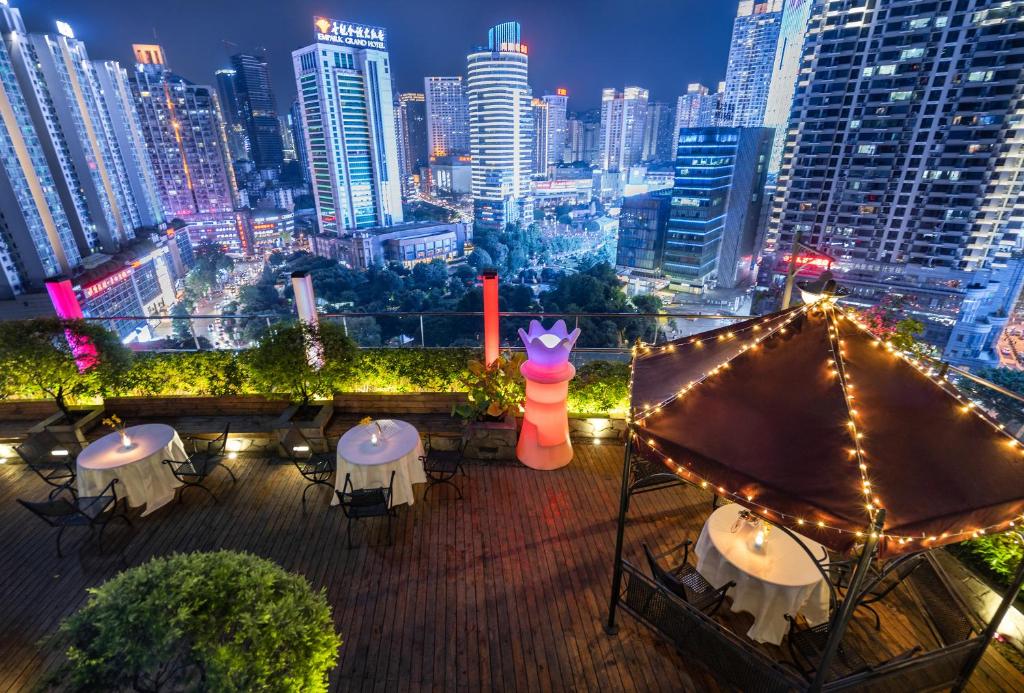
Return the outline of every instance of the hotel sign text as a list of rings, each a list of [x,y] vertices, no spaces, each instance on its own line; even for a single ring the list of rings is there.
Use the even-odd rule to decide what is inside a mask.
[[[386,50],[386,33],[383,28],[364,25],[321,17],[315,17],[314,24],[316,31],[316,41],[324,43],[330,43],[360,48]]]

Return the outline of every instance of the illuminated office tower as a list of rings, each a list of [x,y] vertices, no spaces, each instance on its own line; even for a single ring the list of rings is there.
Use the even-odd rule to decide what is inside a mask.
[[[657,102],[648,103],[647,117],[644,134],[642,160],[653,162],[664,162],[675,161],[675,136],[677,132],[674,128],[676,116],[676,108],[670,108],[668,104]]]
[[[216,70],[215,77],[224,124],[227,136],[229,155],[233,161],[250,160],[250,143],[238,97],[236,81],[236,73],[234,69],[223,68]]]
[[[111,141],[109,122],[99,96],[99,88],[83,44],[74,39],[71,26],[59,21],[56,35],[26,34],[18,9],[3,6],[0,25],[14,69],[70,224],[82,255],[101,249],[112,252],[134,237],[134,231],[140,224],[133,197],[128,190],[116,143]]]
[[[100,89],[100,94],[110,121],[112,134],[120,152],[125,174],[139,213],[142,226],[159,226],[165,222],[157,185],[141,124],[130,89],[126,70],[116,61],[94,61],[93,65]]]
[[[271,87],[269,67],[265,56],[240,53],[231,57],[235,88],[240,116],[248,136],[250,158],[258,170],[280,169],[283,163],[283,148],[276,103]]]
[[[764,126],[773,128],[775,132],[772,154],[768,170],[769,178],[773,179],[780,169],[783,150],[801,59],[803,43],[805,38],[813,0],[787,0],[783,12],[763,121]]]
[[[543,156],[535,162],[542,166],[535,166],[535,173],[548,175],[552,167],[562,162],[564,157],[567,139],[567,106],[568,98],[566,89],[558,88],[555,94],[545,94],[542,100],[546,105],[544,110],[543,135],[544,144],[541,149]]]
[[[722,93],[712,94],[707,87],[699,83],[692,83],[688,85],[686,94],[678,97],[676,109],[674,130],[676,134],[682,128],[712,127],[718,124],[718,119],[721,103]]]
[[[39,138],[13,67],[6,41],[0,41],[0,298],[5,299],[33,291],[42,291],[46,279],[62,274],[69,274],[81,264],[81,257],[71,227],[65,214]]]
[[[780,33],[784,0],[740,0],[734,22],[725,82],[722,124],[737,127],[759,127],[763,125]]]
[[[287,118],[289,127],[292,133],[297,159],[300,165],[301,173],[303,181],[308,185],[310,173],[307,141],[305,135],[300,101],[295,100],[290,107]]]
[[[994,346],[1017,300],[1024,271],[1020,258],[1024,212],[1020,189],[1024,145],[1019,126],[1024,107],[1021,85],[1024,33],[1023,4],[989,1],[939,5],[901,0],[885,0],[861,7],[854,19],[846,3],[830,0],[813,6],[790,121],[800,125],[788,131],[766,243],[783,260],[798,232],[802,242],[833,256],[836,279],[850,290],[850,302],[869,305],[896,291],[925,327],[924,338],[946,349],[945,357],[960,363],[997,363]]]
[[[627,172],[630,167],[642,161],[644,132],[647,116],[649,94],[647,90],[639,87],[628,86],[621,92],[609,87],[602,91],[599,152],[598,166],[608,172]]]
[[[314,43],[292,53],[309,159],[310,175],[321,233],[338,235],[347,230],[393,225],[402,221],[401,174],[398,164],[398,142],[390,66],[385,29],[348,22],[317,17],[313,21]]]
[[[440,76],[424,78],[429,157],[459,156],[469,154],[469,107],[462,76],[447,77]]]
[[[532,145],[531,166],[535,176],[546,176],[547,168],[547,157],[549,144],[548,137],[548,117],[549,103],[540,98],[533,98],[531,102],[532,118]]]
[[[418,175],[421,168],[428,164],[428,120],[424,93],[399,93],[398,102],[398,115],[400,122],[400,134],[399,143],[405,163],[404,173],[409,176]]]
[[[489,29],[487,46],[479,47],[467,56],[467,89],[470,125],[470,145],[472,161],[472,191],[474,199],[474,215],[477,223],[500,228],[506,224],[532,218],[530,187],[532,144],[532,99],[528,79],[527,46],[521,42],[520,25],[515,22],[506,22]]]
[[[212,87],[194,84],[169,71],[161,46],[148,44],[134,44],[133,49],[137,63],[129,81],[150,156],[165,217],[187,220],[230,215],[233,211],[237,197],[231,160],[227,150],[227,138],[217,97]]]

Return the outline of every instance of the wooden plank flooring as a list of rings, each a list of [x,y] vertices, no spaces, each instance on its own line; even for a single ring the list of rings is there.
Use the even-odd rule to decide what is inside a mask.
[[[338,666],[330,675],[334,691],[661,691],[718,691],[718,685],[698,663],[688,662],[623,613],[618,637],[607,637],[602,630],[609,590],[622,450],[620,446],[577,446],[577,460],[562,470],[542,474],[517,466],[468,465],[461,502],[440,486],[423,502],[420,486],[416,505],[398,512],[394,546],[385,546],[385,524],[373,520],[354,530],[355,549],[345,549],[344,519],[338,508],[328,508],[328,489],[311,490],[307,514],[299,504],[304,483],[293,467],[262,458],[239,459],[232,463],[240,482],[218,480],[212,487],[222,500],[215,505],[198,493],[136,522],[134,531],[111,525],[108,556],[70,534],[65,543],[67,558],[56,559],[52,532],[14,502],[15,497],[42,498],[48,489],[21,464],[0,466],[0,691],[29,689],[62,655],[37,644],[85,600],[85,588],[99,584],[125,566],[174,551],[243,549],[271,559],[325,590],[343,641]],[[634,497],[626,538],[627,558],[639,565],[642,540],[659,549],[696,535],[710,508],[709,497],[690,489],[677,488]],[[881,639],[894,652],[930,636],[909,602],[901,597],[896,604],[905,610],[884,609]],[[974,691],[1024,690],[1024,677],[991,648],[971,686]],[[872,623],[858,620],[850,637],[879,639]],[[749,627],[749,615],[725,614],[724,622],[741,634]],[[775,656],[785,657],[783,650],[767,648]]]

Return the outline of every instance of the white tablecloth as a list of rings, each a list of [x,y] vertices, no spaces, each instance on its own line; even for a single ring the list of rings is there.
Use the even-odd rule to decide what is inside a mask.
[[[336,490],[343,490],[346,473],[350,475],[353,487],[359,489],[389,486],[391,471],[396,471],[391,505],[414,504],[413,484],[427,481],[420,457],[425,453],[418,433],[412,425],[404,421],[383,419],[377,421],[382,430],[378,445],[372,445],[371,435],[378,432],[374,424],[355,426],[340,437],[337,450]],[[336,505],[338,500],[336,495],[332,500],[332,505]]]
[[[756,530],[743,521],[737,532],[730,531],[743,507],[737,504],[727,504],[715,510],[704,525],[695,547],[698,569],[711,584],[718,587],[731,580],[737,583],[729,592],[734,612],[744,611],[754,615],[754,623],[746,635],[758,642],[780,644],[789,628],[783,614],[802,614],[811,625],[821,624],[829,617],[829,591],[821,573],[797,542],[778,528],[771,528],[763,551],[755,551],[750,547]],[[815,541],[801,537],[813,554],[818,557],[826,555],[824,548]]]
[[[116,490],[119,497],[125,497],[131,507],[146,506],[146,515],[173,500],[176,487],[181,485],[174,477],[168,465],[163,464],[164,458],[184,462],[188,457],[181,439],[172,427],[161,424],[145,424],[125,429],[133,445],[128,450],[122,448],[120,434],[116,432],[106,435],[87,446],[77,457],[77,483],[80,496],[98,495],[114,477],[119,480]]]

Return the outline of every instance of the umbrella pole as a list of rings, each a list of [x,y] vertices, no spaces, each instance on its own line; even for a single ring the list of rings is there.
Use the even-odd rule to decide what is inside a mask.
[[[872,529],[868,534],[863,550],[849,584],[846,595],[837,612],[829,629],[829,635],[825,648],[809,690],[813,693],[820,692],[826,682],[831,665],[836,655],[847,626],[852,617],[858,601],[862,584],[868,573],[871,561],[877,547],[879,537],[884,526],[885,510],[880,508],[876,514]]]
[[[1014,580],[1005,593],[1001,602],[984,630],[979,637],[981,641],[975,653],[970,657],[953,688],[954,693],[959,693],[965,690],[968,682],[981,660],[988,645],[996,634],[998,627],[1024,584],[1024,558],[1019,562]],[[1024,545],[1024,534],[1015,531],[1016,539]]]
[[[618,628],[615,622],[616,611],[619,599],[622,579],[622,555],[626,514],[628,510],[629,496],[629,481],[631,468],[633,437],[632,423],[628,423],[626,431],[626,441],[620,495],[620,503],[617,528],[610,602],[607,622],[604,627],[606,633],[610,635],[617,634]]]

